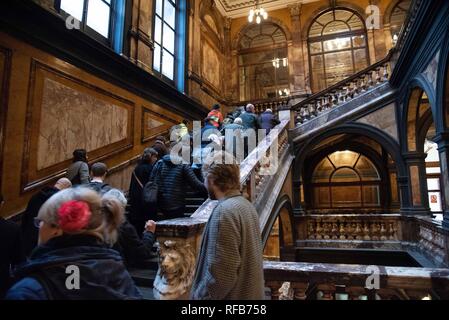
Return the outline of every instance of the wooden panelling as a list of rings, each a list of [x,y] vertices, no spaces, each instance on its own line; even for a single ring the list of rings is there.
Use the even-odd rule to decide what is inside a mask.
[[[3,179],[2,181],[3,165],[3,152],[5,139],[5,135],[6,121],[8,105],[9,81],[11,65],[11,51],[7,49],[0,46],[0,192]]]
[[[86,148],[90,161],[97,161],[121,152],[133,146],[133,118],[134,106],[133,102],[55,69],[32,58],[29,87],[26,128],[22,167],[22,190],[27,191],[43,184],[53,178],[54,174],[61,175],[71,162],[73,149]],[[125,110],[125,116],[119,119],[117,108]]]
[[[79,147],[89,149],[89,162],[103,161],[111,170],[109,180],[114,187],[125,189],[129,186],[130,174],[143,150],[152,144],[154,137],[165,134],[172,125],[183,122],[184,117],[166,109],[165,104],[148,100],[143,96],[108,81],[8,35],[0,32],[0,49],[0,63],[1,117],[3,142],[2,190],[7,202],[0,215],[7,217],[14,216],[24,210],[30,197],[42,187],[53,184],[58,178],[65,175],[65,171],[71,160],[72,149]],[[153,120],[151,127],[147,127],[149,118]],[[9,109],[6,121],[6,101]],[[67,117],[75,118],[72,123]],[[68,135],[61,138],[57,135]]]
[[[173,126],[178,124],[174,119],[170,118],[163,114],[155,112],[148,108],[143,106],[142,109],[142,113],[141,117],[142,121],[141,126],[141,142],[143,143],[155,138],[162,134],[168,133],[169,129]]]

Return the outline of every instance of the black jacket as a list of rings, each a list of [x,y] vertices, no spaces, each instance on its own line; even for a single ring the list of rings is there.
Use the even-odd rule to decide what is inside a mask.
[[[132,224],[126,220],[121,226],[119,230],[119,235],[117,244],[113,247],[120,252],[127,266],[138,266],[142,264],[145,260],[151,259],[154,255],[152,249],[153,245],[155,241],[155,235],[150,232],[144,232],[142,238],[140,238],[136,230]]]
[[[106,300],[129,299],[141,299],[142,297],[125,267],[121,256],[117,251],[107,247],[94,236],[78,235],[64,235],[49,240],[46,244],[35,249],[32,254],[30,261],[18,270],[15,275],[19,280],[8,292],[6,298],[10,300]],[[72,271],[67,273],[69,266],[76,266],[79,270],[79,277],[80,287],[76,290],[70,290],[66,285],[68,277],[76,274]]]
[[[23,239],[24,252],[27,257],[31,252],[37,245],[38,235],[38,228],[35,227],[34,222],[34,218],[37,217],[39,211],[42,206],[48,199],[59,191],[57,188],[51,187],[46,187],[31,197],[25,212],[22,217],[21,227]]]
[[[187,184],[197,191],[207,195],[207,190],[202,182],[197,177],[190,166],[186,164],[173,164],[170,155],[167,155],[156,165],[151,174],[150,180],[155,181],[158,172],[160,169],[159,179],[156,181],[158,185],[158,206],[160,211],[162,212],[180,209],[185,207],[186,202],[185,200],[187,188]]]
[[[142,201],[142,188],[134,175],[132,173],[129,191],[129,202],[128,200],[130,218],[132,222],[137,221],[141,222],[142,221],[146,221],[150,219],[152,212],[148,212],[144,207]],[[147,183],[150,177],[153,167],[151,163],[142,162],[135,168],[134,172],[137,177],[143,186]],[[143,224],[142,227],[137,230],[143,231]]]
[[[0,217],[0,300],[1,300],[9,287],[11,283],[10,272],[11,267],[16,266],[24,261],[25,259],[23,252],[20,228],[14,222],[7,221]]]

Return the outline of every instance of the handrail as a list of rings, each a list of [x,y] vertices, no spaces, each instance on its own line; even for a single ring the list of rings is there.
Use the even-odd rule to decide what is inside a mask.
[[[347,78],[313,95],[291,107],[291,109],[298,111],[302,106],[309,104],[314,101],[321,98],[326,95],[329,95],[341,88],[346,86],[349,83],[355,82],[363,76],[370,72],[372,72],[381,67],[382,67],[389,62],[395,50],[394,48],[390,50],[386,57],[383,59]]]
[[[421,299],[429,295],[433,298],[447,299],[449,292],[449,269],[427,268],[396,267],[338,264],[326,264],[291,262],[268,262],[264,263],[264,270],[266,286],[271,288],[271,299],[296,299],[301,300],[317,298],[311,296],[312,288],[323,293],[322,299],[327,300],[335,299],[335,293],[347,293],[350,299],[359,299],[363,294],[369,299],[376,299],[376,293],[380,299],[400,298],[405,299]],[[375,286],[373,275],[378,277],[378,287]]]

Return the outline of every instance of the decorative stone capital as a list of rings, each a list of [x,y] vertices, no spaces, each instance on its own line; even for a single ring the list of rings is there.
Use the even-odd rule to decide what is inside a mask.
[[[301,14],[302,4],[300,3],[292,5],[290,5],[287,7],[290,9],[290,13],[292,17],[299,16]]]
[[[232,19],[228,17],[226,17],[224,21],[224,25],[225,29],[229,30],[231,29]]]
[[[159,258],[159,268],[153,286],[153,293],[156,300],[165,300],[188,299],[195,271],[195,258],[194,249],[185,239],[169,240],[160,239]]]

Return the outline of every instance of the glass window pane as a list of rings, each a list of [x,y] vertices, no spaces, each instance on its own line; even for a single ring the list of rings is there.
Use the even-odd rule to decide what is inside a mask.
[[[349,25],[352,31],[359,30],[363,30],[364,28],[364,24],[360,18],[356,15],[353,15],[351,19],[347,22]]]
[[[332,177],[331,181],[332,183],[341,182],[358,182],[361,180],[360,179],[358,175],[353,169],[347,168],[341,168],[336,171]]]
[[[313,84],[313,92],[317,92],[322,90],[326,88],[326,81],[325,83],[326,78],[324,72],[323,56],[321,55],[317,55],[319,56],[312,56],[311,59],[312,66]]]
[[[159,45],[155,44],[155,46],[153,58],[153,69],[159,72],[160,72],[161,54],[161,48]]]
[[[173,54],[174,54],[175,44],[175,34],[173,30],[166,24],[164,22],[163,47],[166,49]]]
[[[351,38],[347,37],[348,38],[338,38],[326,41],[323,42],[324,51],[334,51],[351,48]]]
[[[162,74],[163,74],[167,77],[172,80],[174,79],[174,57],[169,53],[165,50],[163,51],[162,62]]]
[[[110,10],[110,6],[100,0],[89,0],[88,9],[87,21],[87,25],[102,35],[107,38],[109,37]]]
[[[361,190],[360,186],[331,186],[332,194],[332,207],[361,207]]]
[[[366,45],[365,36],[363,35],[359,35],[361,36],[356,36],[352,37],[353,41],[353,46],[356,47],[365,47]]]
[[[309,31],[309,37],[312,37],[321,36],[321,31],[322,33],[323,26],[316,22],[311,26],[311,27]]]
[[[335,10],[335,19],[338,20],[345,21],[345,22],[351,18],[353,14],[351,11],[343,10]]]
[[[322,45],[321,40],[320,42],[316,42],[310,43],[310,52],[311,54],[318,53],[322,51]]]
[[[368,65],[367,56],[367,52],[365,48],[363,49],[354,50],[355,68],[355,72],[361,71],[361,70],[365,69]]]
[[[353,167],[356,163],[357,160],[359,156],[359,154],[351,151],[338,151],[329,155],[329,160],[330,159],[336,168],[344,166]]]
[[[343,51],[341,52],[325,54],[326,78],[327,82],[327,86],[330,86],[339,82],[349,77],[354,73],[352,57],[352,51]]]
[[[175,27],[175,21],[176,11],[174,6],[167,0],[165,0],[164,13],[164,21],[168,23],[174,30]]]
[[[426,173],[429,174],[440,174],[441,172],[440,168],[438,167],[427,167],[426,169]]]
[[[257,47],[265,46],[269,46],[274,44],[273,38],[271,36],[265,35],[259,35],[252,40],[251,45],[252,48]]]
[[[80,21],[82,21],[83,15],[84,0],[61,0],[60,8],[67,13],[75,18]]]
[[[440,190],[440,180],[437,178],[429,178],[428,180],[427,178],[427,183],[428,189],[429,191],[433,191]]]
[[[343,22],[339,21],[335,21],[333,22],[332,22],[327,25],[326,26],[323,31],[323,35],[334,34],[343,32],[350,31],[350,30],[347,24]]]
[[[379,186],[363,186],[363,197],[364,205],[369,206],[379,206],[380,204],[379,191]]]
[[[158,14],[161,18],[162,16],[162,4],[164,0],[156,0],[156,14]]]
[[[162,44],[162,20],[158,17],[156,15],[155,22],[154,39],[158,44]]]
[[[362,181],[379,181],[380,177],[378,173],[376,168],[370,160],[364,156],[361,156],[357,163],[355,168],[359,173],[361,177]]]
[[[330,11],[320,16],[317,20],[320,24],[324,26],[325,25],[334,20],[334,11]]]
[[[315,183],[325,182],[329,182],[330,181],[330,177],[332,173],[334,170],[334,168],[326,156],[320,163],[316,168],[313,174],[312,182]]]

